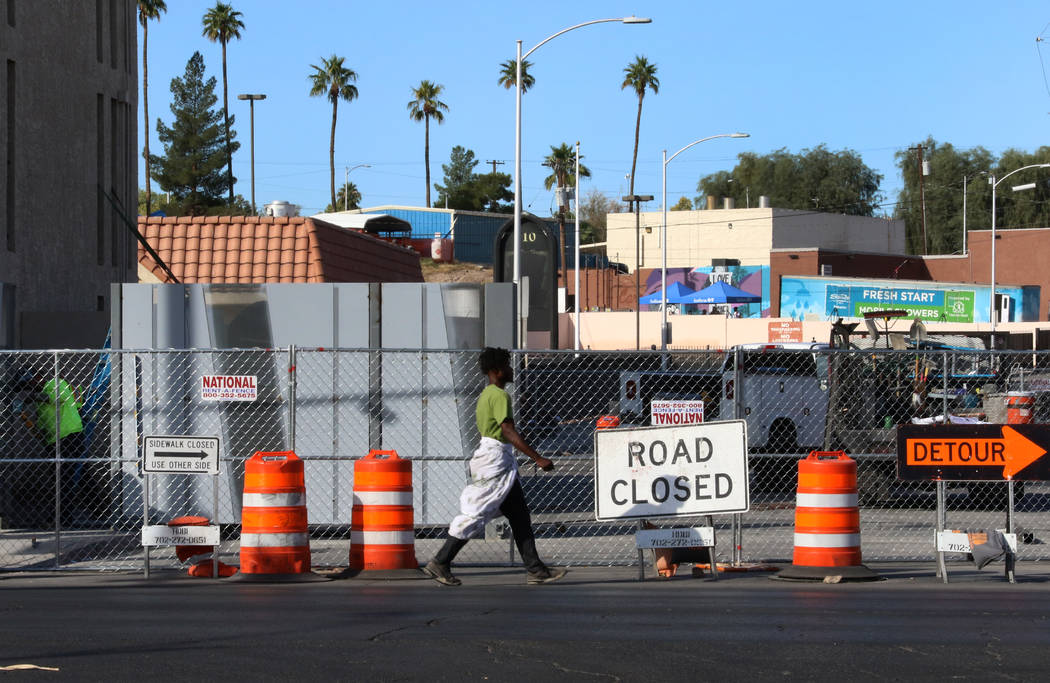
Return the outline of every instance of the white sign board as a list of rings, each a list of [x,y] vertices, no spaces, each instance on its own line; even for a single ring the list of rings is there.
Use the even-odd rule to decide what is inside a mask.
[[[143,472],[152,473],[205,474],[217,475],[219,471],[219,437],[203,436],[145,436],[143,448]]]
[[[668,517],[743,512],[749,509],[746,425],[743,419],[684,426],[605,430],[597,430],[594,434],[595,471],[595,514],[597,520]]]
[[[258,398],[257,376],[249,375],[201,375],[201,399],[205,401],[254,401]]]
[[[664,426],[698,424],[704,422],[704,402],[700,400],[652,400],[650,404],[651,422],[652,426]]]
[[[220,531],[218,525],[195,526],[181,526],[151,525],[142,527],[141,545],[147,547],[184,545],[195,546],[217,546],[220,542]]]
[[[713,547],[715,543],[715,532],[713,527],[696,527],[692,528],[673,528],[640,530],[635,533],[635,541],[637,549],[651,549],[706,547]]]
[[[972,553],[971,535],[965,532],[949,531],[942,531],[936,533],[937,539],[937,549],[939,552]],[[1017,535],[1014,533],[1007,533],[1001,532],[1011,552],[1017,553]]]

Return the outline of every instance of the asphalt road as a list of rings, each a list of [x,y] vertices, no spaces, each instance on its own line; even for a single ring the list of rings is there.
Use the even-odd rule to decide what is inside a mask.
[[[6,679],[131,680],[155,679],[292,680],[623,681],[722,679],[735,680],[1045,680],[1050,662],[1050,572],[1037,563],[1019,565],[1019,584],[1004,583],[1000,567],[980,572],[958,565],[951,584],[942,585],[930,565],[875,566],[888,580],[861,584],[790,583],[770,580],[767,573],[724,574],[718,582],[686,577],[638,582],[634,568],[578,568],[559,584],[526,587],[522,570],[470,568],[459,571],[465,585],[453,589],[428,581],[380,581],[356,579],[306,584],[251,584],[192,579],[168,573],[147,580],[131,574],[0,574],[0,612],[5,627],[0,638],[0,667],[24,663],[57,668],[59,672],[31,671],[4,674]]]

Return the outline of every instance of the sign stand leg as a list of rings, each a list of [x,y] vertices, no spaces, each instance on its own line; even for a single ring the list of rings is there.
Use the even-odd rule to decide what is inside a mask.
[[[637,557],[639,570],[638,579],[640,581],[644,581],[645,575],[644,550],[638,548]],[[644,530],[646,520],[638,520],[636,529],[640,530]]]
[[[148,514],[149,510],[149,474],[142,473],[143,509],[143,528],[149,524]],[[150,546],[144,546],[144,578],[149,579],[150,575]]]
[[[715,531],[712,515],[708,515],[706,518],[708,526],[711,526],[713,537],[712,544],[709,548],[709,556],[711,572],[713,581],[717,581],[718,579],[717,555],[716,551],[717,535]]]
[[[218,474],[212,476],[213,490],[213,516],[214,524],[219,525],[221,530],[219,518],[219,513]],[[217,579],[221,578],[219,570],[219,556],[221,548],[221,534],[220,536],[220,544],[215,546],[212,555],[212,565],[213,577]]]
[[[1006,529],[1007,533],[1014,533],[1014,517],[1015,495],[1014,484],[1013,480],[1006,481],[1007,489],[1007,500],[1008,504],[1007,511]],[[1010,584],[1016,583],[1015,570],[1015,558],[1014,553],[1008,548],[1004,560],[1006,577]]]
[[[936,529],[938,533],[943,532],[945,527],[945,481],[936,481],[936,503],[937,507],[936,516]],[[937,574],[946,585],[949,581],[944,555],[944,552],[938,549],[937,554]]]

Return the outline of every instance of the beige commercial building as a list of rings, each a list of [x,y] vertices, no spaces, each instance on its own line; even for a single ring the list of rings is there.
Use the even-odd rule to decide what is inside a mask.
[[[0,4],[0,275],[0,348],[100,347],[109,327],[110,283],[135,281],[137,254],[133,228],[137,209],[137,2],[133,0],[7,0]]]
[[[743,209],[720,209],[668,212],[667,268],[708,267],[729,259],[742,266],[769,265],[771,250],[816,247],[824,249],[885,254],[905,254],[905,228],[903,220],[896,220],[763,207]],[[632,272],[635,268],[636,234],[634,213],[608,214],[606,252],[610,260],[625,264]],[[659,268],[662,264],[662,211],[640,213],[638,236],[641,245],[637,266],[641,268]]]

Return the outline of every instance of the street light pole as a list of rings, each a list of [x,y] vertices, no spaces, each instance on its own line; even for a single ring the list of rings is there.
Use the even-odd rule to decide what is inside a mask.
[[[567,32],[586,26],[599,23],[618,22],[626,24],[643,24],[652,23],[650,18],[630,16],[618,18],[600,19],[576,24],[551,35],[540,42],[523,54],[521,40],[516,40],[516,84],[515,165],[513,231],[513,281],[517,295],[518,310],[516,323],[517,335],[516,342],[520,348],[522,341],[521,321],[522,321],[520,282],[521,258],[520,249],[522,210],[521,183],[522,168],[521,153],[522,121],[522,68],[523,60],[549,41]]]
[[[358,168],[371,168],[370,164],[359,164],[352,167],[345,167],[344,190],[344,211],[348,211],[349,178],[349,173]],[[336,210],[336,207],[332,208]]]
[[[989,175],[989,182],[992,187],[991,247],[990,313],[992,334],[990,342],[991,348],[995,349],[995,334],[997,325],[996,296],[996,190],[998,185],[1007,178],[1018,172],[1034,168],[1050,168],[1050,164],[1032,164],[1017,169],[1005,175],[997,180],[994,174]],[[1033,188],[1034,184],[1014,188],[1014,192]]]
[[[574,347],[577,352],[580,348],[580,211],[579,207],[580,187],[580,171],[579,167],[580,151],[580,142],[577,141],[575,147],[575,217],[574,240],[575,251],[574,264],[574,298],[575,320],[574,324],[575,332]]]
[[[250,107],[250,146],[251,168],[251,201],[253,216],[256,212],[255,191],[254,160],[254,101],[259,100],[264,100],[267,96],[264,94],[239,94],[237,99],[249,101]]]
[[[666,350],[669,339],[669,329],[667,319],[667,243],[668,221],[667,192],[667,165],[681,153],[694,146],[709,140],[728,137],[733,138],[746,138],[751,136],[747,133],[734,133],[713,135],[695,141],[680,149],[668,159],[666,148],[662,153],[662,196],[663,216],[661,236],[662,266],[662,294],[661,349]]]
[[[651,195],[628,195],[622,197],[622,201],[633,203],[635,210],[636,235],[635,256],[635,277],[636,291],[635,296],[636,318],[636,350],[640,350],[640,264],[640,254],[641,250],[640,241],[640,203],[644,201],[650,201],[655,198]]]

